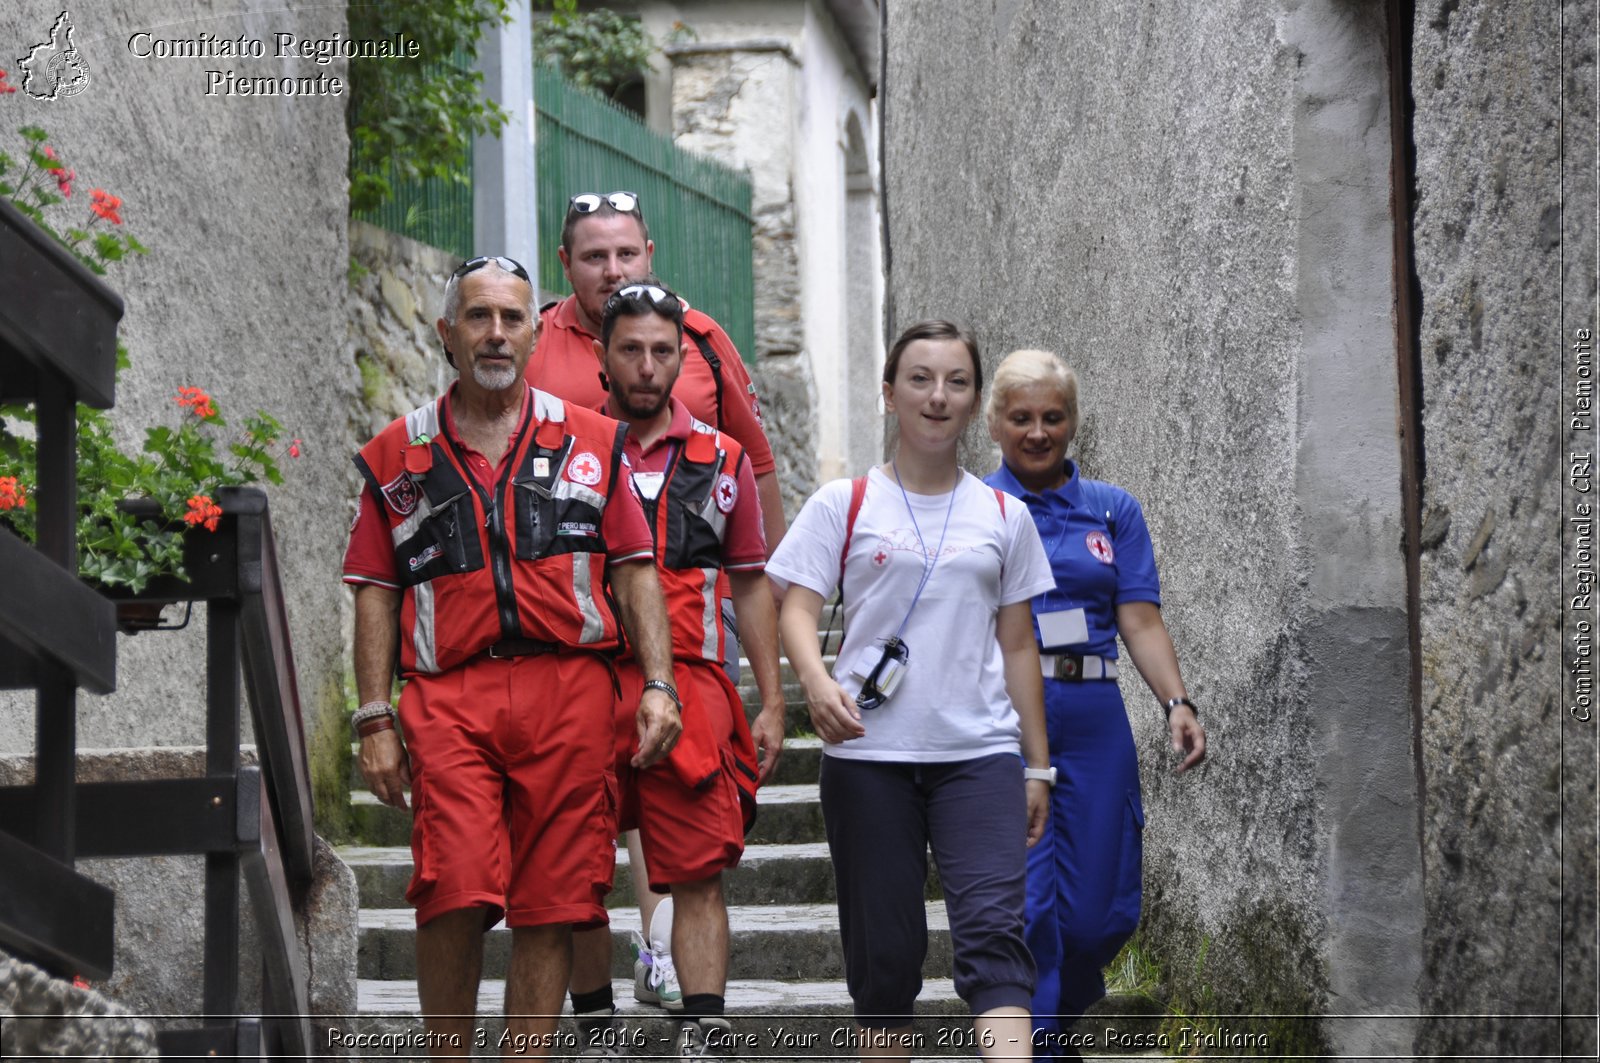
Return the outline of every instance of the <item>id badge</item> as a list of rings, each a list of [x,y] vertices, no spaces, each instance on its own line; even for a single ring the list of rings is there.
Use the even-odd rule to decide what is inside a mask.
[[[1042,643],[1045,648],[1065,647],[1087,642],[1089,635],[1087,627],[1085,609],[1080,607],[1038,613],[1037,618]]]

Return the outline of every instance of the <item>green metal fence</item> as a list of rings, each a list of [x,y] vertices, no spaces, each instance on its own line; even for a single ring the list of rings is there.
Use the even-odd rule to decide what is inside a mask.
[[[722,324],[747,360],[754,357],[751,187],[748,177],[713,160],[677,148],[668,137],[653,132],[626,111],[565,81],[551,68],[536,70],[535,88],[541,284],[552,291],[568,290],[555,250],[570,196],[583,192],[631,191],[638,194],[656,251],[653,262],[656,275]]]
[[[464,182],[433,178],[422,182],[400,179],[391,164],[387,175],[395,194],[376,210],[357,212],[356,217],[390,231],[451,252],[464,259],[474,254],[471,150],[465,150],[458,165],[458,172],[465,178]]]
[[[556,250],[569,198],[576,193],[625,190],[637,193],[656,248],[653,266],[659,277],[722,325],[747,360],[754,357],[751,185],[747,176],[715,161],[675,147],[670,138],[651,131],[628,112],[569,83],[551,68],[539,67],[535,74],[537,191],[539,200],[540,280],[543,287],[556,292],[568,291]],[[386,229],[469,258],[474,252],[470,146],[463,148],[461,170],[467,183],[442,180],[423,182],[401,181],[389,174],[397,194],[379,209],[357,216]]]

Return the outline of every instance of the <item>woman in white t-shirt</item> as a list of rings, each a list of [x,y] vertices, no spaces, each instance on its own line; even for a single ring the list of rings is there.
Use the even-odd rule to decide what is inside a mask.
[[[1023,936],[1026,849],[1044,833],[1051,779],[1042,705],[1042,684],[1029,601],[1055,584],[1027,507],[960,469],[957,446],[980,403],[983,371],[974,339],[949,322],[929,321],[908,328],[889,352],[882,385],[885,408],[899,424],[894,457],[859,480],[831,481],[809,500],[767,565],[767,573],[786,588],[780,624],[786,650],[803,684],[814,729],[824,741],[821,800],[836,880],[847,976],[865,1055],[910,1057],[912,1014],[927,944],[924,886],[930,846],[940,873],[951,931],[956,989],[975,1014],[973,1044],[986,1058],[1029,1058],[1029,1011],[1035,972]],[[846,632],[833,675],[826,670],[815,635],[824,602],[842,579]]]

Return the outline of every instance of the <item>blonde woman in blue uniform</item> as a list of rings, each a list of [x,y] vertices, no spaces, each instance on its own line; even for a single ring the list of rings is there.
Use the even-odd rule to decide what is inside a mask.
[[[1207,740],[1181,676],[1173,645],[1163,622],[1151,540],[1137,499],[1117,486],[1084,478],[1066,453],[1079,424],[1077,377],[1057,355],[1034,349],[1009,354],[997,369],[987,408],[989,431],[1002,450],[1003,464],[985,482],[1025,501],[1050,558],[1057,586],[1031,602],[1045,680],[1046,719],[1051,763],[1058,771],[1046,836],[1028,852],[1026,937],[1039,973],[1032,1007],[1038,1056],[1078,1056],[1066,1035],[1073,1022],[1106,991],[1100,972],[1135,931],[1140,913],[1143,814],[1133,736],[1116,680],[1118,635],[1166,716],[1173,749],[1183,758],[1174,771],[1181,773],[1202,762]]]

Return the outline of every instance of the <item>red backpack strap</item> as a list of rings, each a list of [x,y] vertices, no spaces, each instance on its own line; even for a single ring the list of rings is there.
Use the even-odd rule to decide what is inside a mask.
[[[1004,520],[1006,509],[1006,495],[999,487],[993,488],[998,503],[1001,515]]]
[[[842,599],[846,561],[853,534],[853,529],[863,503],[867,482],[867,476],[862,476],[852,480],[850,501],[847,513],[844,542],[841,550],[839,592]]]

